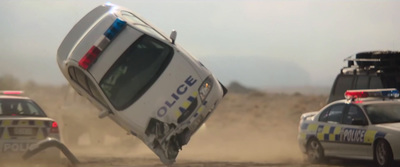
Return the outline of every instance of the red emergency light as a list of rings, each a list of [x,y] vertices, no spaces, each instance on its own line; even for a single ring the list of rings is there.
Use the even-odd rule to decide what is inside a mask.
[[[18,91],[10,90],[8,91],[0,91],[0,95],[19,95],[23,94],[23,91]]]

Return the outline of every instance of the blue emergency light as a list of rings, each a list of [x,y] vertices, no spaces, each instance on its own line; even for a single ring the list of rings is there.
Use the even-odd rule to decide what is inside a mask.
[[[121,20],[118,18],[117,18],[104,34],[104,36],[105,36],[110,40],[114,39],[118,34],[118,33],[122,31],[122,30],[126,25],[127,24],[126,21]]]

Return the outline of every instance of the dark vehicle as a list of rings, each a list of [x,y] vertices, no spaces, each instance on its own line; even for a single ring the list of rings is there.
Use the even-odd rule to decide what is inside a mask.
[[[346,90],[374,89],[389,88],[393,88],[400,89],[400,51],[371,51],[369,52],[361,52],[344,60],[348,63],[347,67],[343,67],[340,72],[337,76],[332,87],[330,95],[328,99],[327,104],[337,100],[344,99],[344,94]]]

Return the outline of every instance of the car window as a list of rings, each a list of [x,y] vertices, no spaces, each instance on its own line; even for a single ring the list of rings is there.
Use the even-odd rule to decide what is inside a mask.
[[[89,91],[89,89],[87,83],[85,74],[83,73],[84,72],[75,68],[74,72],[75,71],[76,78],[75,76],[77,83],[78,81],[78,83],[84,90]]]
[[[156,39],[146,35],[145,35],[140,38],[127,49],[106,73],[100,82],[100,87],[111,103],[117,110],[121,110],[127,107],[144,94],[163,72],[171,60],[173,53],[173,49],[169,46]]]
[[[319,121],[324,122],[336,123],[340,123],[342,122],[343,112],[345,105],[346,104],[337,104],[330,107],[329,107],[322,112],[319,118]]]
[[[324,111],[321,112],[319,119],[319,121],[324,122],[326,122],[328,118],[329,110],[330,112],[331,107],[326,108]]]
[[[363,75],[361,75],[357,77],[356,85],[355,88],[358,89],[368,89],[369,76]]]
[[[343,117],[343,113],[344,105],[337,105],[332,107],[329,113],[327,122],[340,123],[341,123],[342,117]]]
[[[46,117],[46,115],[40,108],[37,104],[30,100],[22,99],[0,99],[0,116],[31,116]]]
[[[354,105],[350,105],[348,112],[346,113],[344,117],[343,124],[346,124],[351,125],[353,120],[365,120],[363,121],[367,122],[366,118],[362,110],[358,106]]]
[[[36,115],[40,115],[41,113],[41,111],[36,107],[37,106],[30,103],[27,103],[27,107],[28,107],[29,114]]]
[[[87,79],[88,86],[90,90],[90,91],[95,99],[99,100],[101,103],[105,105],[106,103],[99,91],[95,85],[91,80]]]
[[[373,104],[365,105],[364,108],[372,124],[392,123],[399,122],[400,122],[400,104],[396,103],[385,103],[381,104]]]
[[[83,73],[83,71],[78,68],[74,67],[71,67],[68,69],[70,77],[73,81],[77,83],[95,99],[105,106],[108,106],[105,101],[103,97],[101,95],[99,91],[96,87],[94,83]]]

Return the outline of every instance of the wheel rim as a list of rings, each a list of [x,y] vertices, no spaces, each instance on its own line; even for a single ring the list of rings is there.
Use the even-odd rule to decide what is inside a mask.
[[[320,152],[319,154],[320,147],[319,143],[316,141],[314,140],[310,142],[309,147],[307,153],[308,151],[308,156],[310,160],[319,160],[320,158]]]
[[[387,151],[385,147],[385,143],[381,142],[379,142],[376,147],[376,158],[379,165],[384,165],[386,163],[387,155]]]

